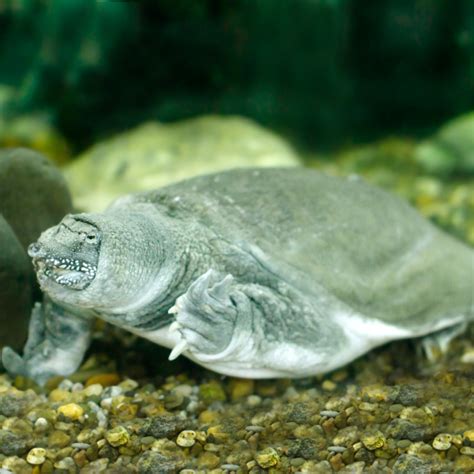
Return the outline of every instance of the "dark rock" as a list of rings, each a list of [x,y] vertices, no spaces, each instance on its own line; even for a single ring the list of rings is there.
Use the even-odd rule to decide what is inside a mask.
[[[431,470],[430,466],[426,462],[419,458],[413,455],[403,454],[398,457],[398,458],[393,466],[393,470],[394,474],[410,473],[425,474],[430,474]]]
[[[110,462],[114,462],[118,459],[119,454],[118,450],[107,444],[102,448],[100,449],[98,453],[100,458],[105,458],[109,459]]]
[[[7,417],[18,417],[24,415],[31,407],[35,397],[31,392],[27,392],[17,391],[18,392],[2,394],[0,397],[0,414]]]
[[[172,416],[157,416],[147,420],[143,427],[140,430],[140,434],[144,436],[152,436],[156,438],[170,437],[175,435],[183,429],[184,429],[184,421],[178,417]]]
[[[164,474],[177,472],[178,464],[175,460],[168,458],[157,452],[148,451],[143,454],[140,458],[137,465],[137,469],[139,474],[149,474],[162,473]]]
[[[298,439],[292,442],[291,446],[289,447],[287,456],[293,458],[297,457],[306,459],[307,460],[315,458],[318,451],[315,441],[309,438],[301,438],[303,439]]]
[[[407,420],[396,418],[390,422],[387,428],[387,434],[391,437],[397,439],[408,439],[412,441],[422,441],[428,439],[432,436],[433,432],[432,428],[429,426],[421,426],[413,423]]]
[[[0,212],[11,226],[24,249],[38,238],[41,232],[50,227],[57,224],[72,208],[71,198],[66,182],[61,173],[49,160],[42,155],[31,150],[21,148],[0,150]]]
[[[392,397],[394,403],[398,403],[407,406],[419,406],[425,402],[426,390],[422,386],[418,385],[410,384],[405,385],[399,385],[394,388],[394,393]]]
[[[29,448],[29,442],[28,438],[12,432],[5,430],[0,430],[0,453],[8,456],[17,455],[21,455],[27,452]]]
[[[299,402],[291,405],[291,407],[286,415],[286,421],[293,422],[300,424],[307,423],[311,416],[314,414],[315,410],[311,410],[311,408],[308,404]]]
[[[59,170],[47,159],[39,153],[26,149],[18,148],[0,150],[0,215],[4,216],[0,220],[0,346],[7,345],[20,348],[26,337],[28,321],[33,300],[40,298],[33,267],[26,253],[27,246],[36,240],[43,231],[59,222],[63,216],[72,210],[71,198],[66,183]]]
[[[32,284],[33,274],[30,262],[25,252],[10,226],[0,213],[0,348],[4,345],[9,345],[18,348],[22,345],[26,337],[27,330],[32,301]]]

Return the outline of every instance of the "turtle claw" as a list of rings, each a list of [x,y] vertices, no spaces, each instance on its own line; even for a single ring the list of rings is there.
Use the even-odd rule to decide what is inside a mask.
[[[198,354],[213,354],[221,352],[230,342],[235,322],[236,308],[230,297],[235,281],[231,274],[224,277],[212,269],[202,275],[192,283],[187,292],[179,297],[174,306],[168,311],[176,316],[176,320],[169,326],[169,332],[174,333],[178,331],[181,339],[171,353],[169,360],[173,360],[185,350],[196,356]]]
[[[3,348],[2,353],[2,362],[5,369],[11,374],[26,375],[26,370],[25,363],[22,357],[18,354],[11,348],[7,346]]]
[[[179,311],[178,305],[175,304],[175,305],[171,307],[168,311],[168,314],[177,314]]]
[[[185,339],[181,339],[176,345],[171,352],[168,358],[171,362],[177,358],[189,347],[187,342]]]
[[[175,332],[182,328],[182,326],[178,321],[174,321],[169,327],[168,331],[171,333]]]

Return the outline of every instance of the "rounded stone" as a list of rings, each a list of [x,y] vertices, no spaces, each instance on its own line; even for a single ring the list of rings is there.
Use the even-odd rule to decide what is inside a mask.
[[[386,442],[386,440],[384,436],[380,431],[376,431],[376,432],[363,435],[361,438],[361,440],[363,444],[367,449],[371,451],[375,450],[384,446]]]
[[[266,469],[277,465],[280,460],[280,458],[277,452],[274,448],[269,447],[261,451],[256,455],[255,459],[260,467]]]
[[[0,453],[9,456],[18,455],[22,455],[28,451],[29,443],[29,437],[27,433],[15,433],[4,429],[0,429]]]
[[[0,315],[0,347],[8,345],[17,349],[22,346],[26,338],[32,303],[33,271],[26,253],[11,227],[1,214],[2,203],[0,203]]]
[[[84,413],[84,409],[79,405],[75,403],[68,403],[70,404],[63,405],[58,408],[58,413],[74,421],[78,420],[82,417]]]
[[[71,439],[69,435],[62,431],[56,430],[51,433],[48,438],[48,446],[52,448],[63,448],[69,445],[71,441]]]
[[[415,150],[415,159],[422,167],[426,172],[442,175],[447,175],[455,173],[464,173],[468,174],[474,172],[474,114],[471,112],[455,118],[445,123],[434,136],[420,143]]]
[[[185,430],[181,432],[180,432],[177,438],[176,442],[179,446],[184,447],[190,447],[194,445],[195,443],[196,436],[196,432],[191,430]]]
[[[85,386],[87,388],[92,385],[100,384],[103,387],[107,387],[117,385],[120,381],[120,376],[115,373],[104,373],[102,374],[98,374],[91,377],[86,381]]]
[[[231,379],[229,384],[230,396],[231,400],[235,401],[252,395],[253,394],[255,382],[251,379]]]
[[[446,451],[451,447],[452,435],[451,435],[447,433],[442,433],[437,435],[434,439],[432,444],[433,448],[439,451]]]
[[[474,443],[474,429],[472,429],[465,431],[463,434],[464,439],[468,440],[469,442]]]
[[[237,167],[260,166],[294,166],[299,164],[299,159],[290,146],[283,139],[248,119],[237,117],[204,116],[170,124],[151,122],[96,144],[72,162],[66,170],[66,177],[70,184],[76,205],[82,210],[89,211],[103,210],[112,200],[123,194],[155,188],[196,175],[209,173]]]
[[[46,459],[46,450],[43,448],[32,448],[28,453],[26,459],[29,464],[36,465],[40,465],[44,463]]]
[[[211,452],[203,452],[199,457],[197,463],[199,468],[201,468],[207,470],[216,468],[219,464],[220,462],[220,458],[215,454]]]
[[[105,435],[106,440],[108,441],[111,446],[116,447],[122,446],[128,443],[130,436],[128,432],[123,426],[118,426],[108,431]]]
[[[38,238],[42,231],[58,223],[64,215],[71,211],[72,207],[71,197],[66,182],[58,168],[44,156],[34,151],[22,148],[17,148],[0,151],[0,211],[12,228],[24,249]]]

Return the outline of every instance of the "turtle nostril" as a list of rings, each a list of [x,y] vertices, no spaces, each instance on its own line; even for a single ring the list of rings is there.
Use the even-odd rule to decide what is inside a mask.
[[[27,252],[30,257],[35,258],[40,257],[44,255],[44,252],[42,246],[37,242],[29,245]]]

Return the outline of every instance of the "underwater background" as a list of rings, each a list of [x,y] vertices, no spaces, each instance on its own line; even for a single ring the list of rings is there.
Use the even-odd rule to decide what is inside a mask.
[[[430,220],[470,246],[474,246],[474,3],[469,0],[153,0],[127,1],[61,0],[0,0],[0,345],[23,346],[32,305],[41,297],[25,249],[39,234],[73,210],[102,211],[117,195],[157,187],[196,174],[240,166],[307,166],[335,175],[358,175],[407,199]],[[377,349],[337,372],[302,380],[254,381],[219,376],[183,360],[167,362],[168,351],[98,321],[91,350],[79,371],[67,379],[54,379],[43,389],[27,379],[0,373],[0,472],[45,474],[77,472],[286,473],[364,472],[383,473],[474,472],[474,328],[452,341],[450,349],[433,367],[427,363],[417,341],[400,341]]]

